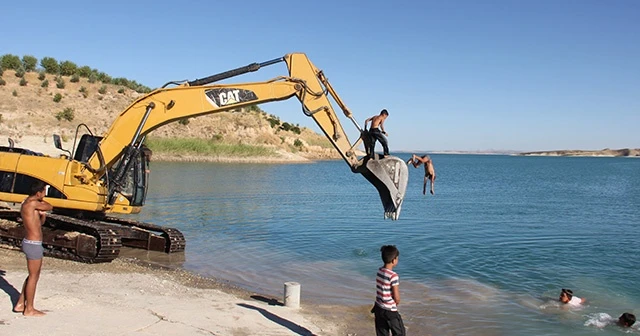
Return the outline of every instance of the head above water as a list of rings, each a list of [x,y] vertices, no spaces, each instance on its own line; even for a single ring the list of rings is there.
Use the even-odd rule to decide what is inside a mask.
[[[399,252],[395,245],[385,245],[380,248],[382,261],[386,264],[392,263],[394,259],[395,259],[399,256]]]
[[[561,291],[559,299],[559,301],[563,303],[567,303],[572,299],[573,295],[573,291],[569,289],[564,289],[564,287]]]
[[[624,312],[620,317],[619,316],[618,323],[619,325],[625,327],[631,327],[636,322],[636,318],[634,314]]]

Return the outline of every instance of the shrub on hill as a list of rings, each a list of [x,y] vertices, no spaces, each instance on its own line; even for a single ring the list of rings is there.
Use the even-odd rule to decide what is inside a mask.
[[[60,66],[57,60],[51,57],[45,57],[41,59],[40,63],[41,67],[45,70],[46,73],[51,74],[58,74],[60,70]]]
[[[61,101],[62,97],[63,96],[59,93],[56,93],[53,99],[53,101],[57,103]]]
[[[37,64],[37,58],[33,56],[29,55],[24,55],[22,58],[22,65],[26,72],[28,72],[35,71]]]
[[[28,82],[27,81],[24,77],[22,77],[19,83],[20,86],[26,86]]]
[[[67,107],[62,111],[58,112],[55,117],[56,117],[56,119],[60,121],[61,120],[72,121],[74,118],[74,109],[69,107]]]
[[[76,73],[81,77],[85,78],[89,78],[89,77],[92,73],[92,71],[90,67],[88,66],[83,66],[79,68],[78,68]]]
[[[41,87],[46,88],[49,86],[49,82],[46,78],[43,82],[42,80]]]
[[[4,86],[6,85],[6,81],[2,78],[0,78],[0,86]]]
[[[15,55],[9,54],[4,54],[0,59],[0,65],[1,65],[3,69],[7,69],[16,70],[16,71],[21,68],[22,64],[22,63],[19,57]]]
[[[77,70],[77,65],[74,63],[70,61],[65,61],[60,63],[60,74],[64,76],[71,76],[75,74]]]

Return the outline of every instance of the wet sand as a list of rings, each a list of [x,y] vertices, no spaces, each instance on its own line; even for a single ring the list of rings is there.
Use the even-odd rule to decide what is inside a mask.
[[[36,308],[48,312],[45,317],[25,317],[11,310],[17,300],[22,284],[27,274],[24,255],[19,251],[0,247],[0,334],[62,335],[235,335],[369,335],[373,330],[373,321],[366,307],[354,307],[319,305],[304,302],[304,293],[300,309],[292,309],[282,305],[282,298],[248,291],[227,282],[199,276],[181,269],[163,267],[132,258],[120,258],[106,264],[87,264],[45,257],[36,295]]]

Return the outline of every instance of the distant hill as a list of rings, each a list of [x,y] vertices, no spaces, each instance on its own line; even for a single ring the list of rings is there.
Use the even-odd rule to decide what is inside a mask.
[[[142,94],[126,87],[98,82],[91,83],[85,78],[79,78],[79,82],[71,83],[71,77],[63,76],[64,88],[57,88],[54,75],[47,74],[40,80],[37,72],[28,72],[24,74],[24,81],[12,70],[5,70],[1,78],[5,81],[5,85],[0,85],[0,135],[14,139],[17,147],[21,147],[21,140],[40,136],[43,142],[50,146],[52,133],[62,134],[65,148],[71,148],[77,125],[83,123],[87,125],[95,135],[102,135],[107,131],[111,124],[122,111]],[[269,114],[254,106],[251,111],[222,112],[172,123],[153,131],[148,137],[163,138],[189,138],[212,139],[223,143],[263,146],[274,148],[286,160],[298,157],[309,159],[335,159],[340,157],[325,136],[303,127],[281,122],[277,116]],[[42,87],[44,80],[48,81],[48,87]]]
[[[606,149],[598,150],[566,150],[546,151],[528,152],[520,153],[517,155],[528,156],[595,156],[618,157],[640,157],[640,149],[631,149],[627,148],[623,149],[610,149]]]

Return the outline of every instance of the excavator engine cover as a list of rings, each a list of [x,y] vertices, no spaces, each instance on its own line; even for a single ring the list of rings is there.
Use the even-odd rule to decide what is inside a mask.
[[[393,156],[387,156],[381,159],[368,159],[365,164],[358,169],[361,174],[372,184],[375,186],[379,193],[384,209],[384,218],[390,218],[396,221],[400,214],[402,204],[406,190],[408,178],[408,169],[406,163],[400,158]]]

